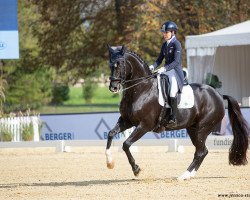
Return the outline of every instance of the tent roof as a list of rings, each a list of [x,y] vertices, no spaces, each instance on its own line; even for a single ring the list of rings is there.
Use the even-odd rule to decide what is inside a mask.
[[[186,39],[185,46],[187,49],[192,48],[201,48],[212,47],[227,46],[246,45],[250,45],[250,20],[244,22],[225,28],[212,32],[206,34],[190,36],[186,36]]]

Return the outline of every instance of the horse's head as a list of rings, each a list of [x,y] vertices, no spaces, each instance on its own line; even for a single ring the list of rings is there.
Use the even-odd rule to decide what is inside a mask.
[[[126,74],[126,69],[125,64],[126,66],[125,59],[125,47],[123,46],[112,47],[108,45],[109,51],[110,63],[109,63],[111,71],[110,82],[109,88],[111,92],[117,92],[121,89],[120,88],[123,80],[124,82]]]
[[[146,63],[139,55],[132,51],[126,50],[124,46],[122,46],[112,47],[108,45],[109,51],[110,63],[109,63],[111,71],[110,81],[110,85],[109,88],[111,92],[118,92],[120,89],[121,85],[125,85],[128,84],[127,87],[130,83],[130,88],[138,84],[138,81],[142,80],[141,81],[141,85],[143,81],[143,79],[147,79],[152,77],[152,74],[147,64]]]

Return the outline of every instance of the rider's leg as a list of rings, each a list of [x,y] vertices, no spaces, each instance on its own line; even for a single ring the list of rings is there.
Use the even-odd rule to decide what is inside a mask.
[[[170,97],[170,101],[171,111],[169,119],[169,123],[171,124],[175,124],[177,122],[176,118],[177,110],[177,97]]]
[[[169,119],[169,124],[176,124],[176,120],[177,108],[177,97],[178,87],[176,77],[173,75],[169,77],[171,80],[170,98],[170,100],[169,104],[170,102],[171,111]]]
[[[167,124],[168,122],[168,120],[166,118],[167,113],[167,109],[165,107],[168,103],[168,79],[167,75],[163,74],[160,74],[160,81],[162,93],[164,101],[164,107],[162,108],[158,121],[159,119],[160,124],[158,124],[159,127],[160,125],[161,124]]]

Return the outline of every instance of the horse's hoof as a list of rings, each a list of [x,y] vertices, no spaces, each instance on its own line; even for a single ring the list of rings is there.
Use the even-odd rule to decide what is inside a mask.
[[[109,169],[113,169],[115,164],[114,165],[114,161],[110,162],[112,163],[107,163],[107,168]]]
[[[139,166],[137,164],[136,167],[133,171],[134,175],[137,177],[138,177],[141,170]]]
[[[194,169],[192,172],[187,171],[182,174],[184,175],[182,175],[176,179],[179,181],[183,181],[188,180],[194,177],[196,172]]]

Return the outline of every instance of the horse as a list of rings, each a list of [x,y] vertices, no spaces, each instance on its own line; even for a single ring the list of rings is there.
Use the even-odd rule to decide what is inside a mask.
[[[112,47],[108,45],[109,55],[109,63],[111,72],[109,90],[112,92],[118,92],[122,90],[122,96],[120,104],[120,116],[114,128],[109,131],[108,136],[105,154],[106,154],[107,167],[111,169],[114,167],[114,161],[112,157],[111,149],[110,149],[113,137],[117,134],[134,126],[135,128],[132,133],[123,143],[122,148],[125,152],[133,172],[137,177],[142,169],[136,163],[130,151],[130,146],[138,140],[145,134],[151,131],[159,133],[165,130],[174,130],[186,128],[188,134],[195,148],[194,158],[187,169],[177,180],[186,180],[195,176],[204,159],[208,153],[205,143],[208,136],[212,131],[221,121],[225,114],[224,99],[228,101],[228,111],[233,133],[233,141],[229,150],[229,164],[236,165],[247,165],[247,151],[249,143],[249,127],[241,112],[237,101],[231,96],[219,94],[215,89],[205,84],[191,83],[194,94],[194,107],[185,109],[178,109],[177,116],[177,123],[176,127],[166,125],[157,127],[160,114],[162,108],[158,102],[157,80],[155,74],[151,72],[146,62],[136,53],[122,46]]]

